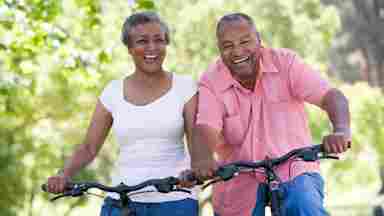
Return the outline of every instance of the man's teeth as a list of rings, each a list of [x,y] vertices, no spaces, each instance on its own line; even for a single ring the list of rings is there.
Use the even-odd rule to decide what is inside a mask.
[[[248,57],[244,57],[244,58],[233,60],[233,63],[237,64],[248,60],[250,58]]]

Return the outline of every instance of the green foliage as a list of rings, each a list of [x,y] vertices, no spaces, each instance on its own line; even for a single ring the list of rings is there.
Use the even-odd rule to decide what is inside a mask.
[[[73,151],[73,144],[80,142],[85,130],[74,130],[68,127],[69,122],[73,121],[72,126],[78,128],[85,128],[80,114],[89,108],[89,104],[81,100],[78,95],[78,91],[91,95],[95,95],[99,79],[104,76],[95,72],[97,67],[102,74],[103,64],[111,62],[110,53],[102,48],[94,47],[89,51],[86,43],[81,43],[71,29],[76,29],[65,25],[68,8],[63,6],[61,1],[6,1],[1,4],[1,12],[0,32],[3,36],[1,40],[2,48],[0,52],[1,59],[0,64],[0,143],[2,147],[0,157],[1,161],[7,161],[0,168],[0,191],[3,195],[0,201],[0,215],[16,215],[21,208],[31,212],[31,204],[35,200],[40,184],[44,182],[46,177],[62,166],[64,161],[64,156]],[[81,32],[85,35],[80,39],[86,41],[98,41],[97,33],[89,28],[100,12],[94,1],[78,1],[77,9],[86,11],[85,20],[81,19],[77,26],[82,28]],[[59,137],[69,134],[72,139]],[[62,124],[71,129],[62,129]],[[95,176],[93,170],[88,177]],[[93,55],[99,58],[92,59]],[[73,65],[67,62],[76,62]],[[62,135],[60,130],[64,131]]]
[[[341,199],[347,200],[351,200],[351,197],[340,198],[342,193],[349,193],[353,191],[352,188],[361,188],[359,187],[371,188],[376,185],[371,184],[379,181],[377,172],[379,168],[383,163],[383,149],[384,135],[382,127],[384,119],[384,110],[383,106],[384,102],[384,98],[379,89],[372,89],[365,83],[358,83],[352,86],[350,85],[341,85],[340,87],[349,99],[350,104],[352,135],[352,149],[347,153],[342,156],[342,160],[338,161],[323,162],[323,170],[327,177],[328,184],[331,185],[330,192],[335,198],[334,203]],[[331,130],[330,125],[325,114],[319,115],[319,110],[316,108],[309,109],[310,117],[310,124],[315,141],[317,143],[321,142],[321,138]]]
[[[172,72],[192,74],[196,78],[218,54],[215,37],[215,28],[217,20],[226,13],[238,11],[251,15],[262,34],[263,41],[266,46],[293,48],[309,62],[323,70],[327,64],[327,50],[340,24],[334,8],[321,5],[318,0],[302,0],[299,5],[295,0],[272,1],[268,0],[251,1],[243,0],[232,1],[216,0],[180,0],[162,1],[136,0],[134,5],[128,5],[126,0],[109,2],[105,1],[77,0],[59,1],[27,0],[23,1],[9,0],[0,0],[0,81],[0,160],[5,162],[0,167],[0,215],[42,215],[42,208],[32,208],[36,206],[47,206],[46,200],[48,196],[39,192],[39,185],[45,181],[47,177],[63,166],[65,160],[73,151],[76,144],[81,143],[94,105],[101,90],[109,80],[131,73],[133,66],[126,49],[120,41],[120,30],[125,17],[135,11],[150,10],[157,10],[170,26],[171,32],[171,43],[167,51],[166,68]],[[329,163],[328,168],[337,172],[356,169],[352,162],[367,152],[382,152],[383,133],[383,96],[363,84],[351,87],[345,86],[345,91],[349,96],[353,113],[354,145],[353,151],[343,163]],[[82,179],[96,179],[107,182],[111,167],[114,162],[114,145],[108,140],[97,159],[89,169],[84,170],[77,178]],[[316,142],[321,142],[321,136],[329,132],[329,124],[325,114],[319,115],[319,109],[309,108],[310,122]],[[85,200],[68,200],[53,207],[59,209],[57,213],[70,213],[72,209],[85,204]],[[370,171],[367,180],[358,183],[366,183],[376,177]],[[353,179],[344,176],[341,181],[353,183]],[[380,161],[384,160],[380,154],[376,154]],[[364,164],[357,168],[363,170]],[[362,93],[369,92],[368,96]]]
[[[137,8],[141,9],[152,10],[150,9],[155,9],[155,3],[151,0],[138,0],[136,1],[137,7]]]

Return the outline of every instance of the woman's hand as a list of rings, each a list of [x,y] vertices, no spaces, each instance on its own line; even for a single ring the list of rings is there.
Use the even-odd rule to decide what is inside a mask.
[[[57,174],[57,175],[49,177],[47,183],[47,188],[48,192],[57,194],[59,193],[63,193],[65,190],[66,186],[70,181],[70,177],[66,176],[65,176],[62,174]]]
[[[186,188],[191,188],[195,186],[199,182],[195,176],[192,170],[184,170],[179,174],[178,179],[180,180],[179,187]]]

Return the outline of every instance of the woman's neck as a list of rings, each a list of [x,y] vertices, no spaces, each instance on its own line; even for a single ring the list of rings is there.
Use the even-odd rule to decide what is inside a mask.
[[[140,82],[142,84],[148,86],[152,86],[161,85],[163,80],[164,81],[167,80],[169,75],[167,72],[162,70],[162,71],[154,73],[146,73],[138,71],[136,71],[132,74],[131,79],[134,81]]]

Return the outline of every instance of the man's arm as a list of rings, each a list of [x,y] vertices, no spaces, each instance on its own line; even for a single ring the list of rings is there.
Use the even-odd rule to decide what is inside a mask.
[[[350,118],[349,105],[348,100],[342,92],[337,89],[333,88],[328,91],[322,99],[320,107],[327,112],[329,118],[332,124],[333,128],[333,133],[323,138],[323,143],[325,147],[326,152],[333,153],[341,153],[346,151],[350,147],[351,135],[350,122]]]
[[[194,173],[200,180],[204,180],[212,176],[213,172],[216,167],[216,162],[214,157],[214,153],[220,154],[216,151],[216,147],[224,143],[224,139],[220,132],[223,125],[222,119],[223,117],[223,110],[222,105],[218,100],[217,96],[213,90],[213,85],[203,74],[203,77],[199,83],[197,102],[198,106],[195,125],[194,126],[192,135],[191,156],[191,166]]]
[[[333,133],[323,138],[323,143],[327,152],[332,153],[340,153],[346,151],[350,143],[351,136],[350,125],[350,116],[347,98],[343,94],[342,92],[337,89],[331,87],[327,80],[323,79],[320,74],[310,66],[305,63],[301,57],[293,53],[287,62],[291,62],[289,70],[289,76],[291,93],[300,101],[304,101],[318,106],[326,111],[333,127]]]
[[[193,171],[198,178],[204,180],[208,178],[213,176],[213,172],[216,167],[216,163],[214,157],[214,152],[215,146],[222,143],[223,139],[220,133],[215,129],[207,125],[196,125],[193,129],[192,143],[191,150],[191,166]]]
[[[186,136],[187,145],[189,153],[192,154],[191,152],[192,150],[192,140],[193,130],[194,124],[196,120],[197,104],[197,95],[196,93],[184,106],[183,112],[184,122],[184,129]]]

